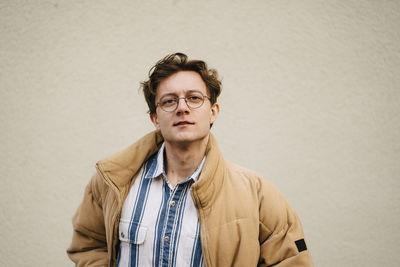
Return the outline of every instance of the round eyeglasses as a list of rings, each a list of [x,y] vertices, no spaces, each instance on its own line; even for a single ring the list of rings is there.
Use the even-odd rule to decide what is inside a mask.
[[[156,105],[157,106],[155,107],[160,106],[160,108],[166,112],[172,112],[176,110],[179,104],[179,99],[184,99],[187,106],[191,109],[195,109],[201,107],[206,99],[210,99],[210,97],[206,96],[199,92],[192,92],[185,97],[178,97],[174,95],[164,95]]]

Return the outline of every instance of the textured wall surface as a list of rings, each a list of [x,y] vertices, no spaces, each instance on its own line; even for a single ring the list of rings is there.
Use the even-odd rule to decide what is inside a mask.
[[[220,98],[221,112],[213,130],[227,159],[263,174],[281,190],[298,213],[302,221],[315,266],[399,266],[400,240],[400,36],[400,1],[375,1],[356,0],[344,1],[239,1],[235,0],[207,1],[117,1],[81,0],[63,1],[49,0],[25,1],[0,0],[0,163],[1,176],[0,199],[0,266],[73,266],[65,254],[72,234],[71,218],[81,200],[84,188],[94,170],[95,162],[124,148],[152,129],[143,97],[138,91],[140,81],[144,80],[150,67],[159,59],[169,53],[183,51],[193,58],[203,59],[218,70],[223,79],[223,91]]]

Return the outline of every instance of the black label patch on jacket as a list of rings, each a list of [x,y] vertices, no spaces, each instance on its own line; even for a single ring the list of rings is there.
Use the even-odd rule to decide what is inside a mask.
[[[304,239],[300,239],[296,241],[295,242],[295,243],[299,252],[301,252],[308,249],[307,248],[307,247]]]

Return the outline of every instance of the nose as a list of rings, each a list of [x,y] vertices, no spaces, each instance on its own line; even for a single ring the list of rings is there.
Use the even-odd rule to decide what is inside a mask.
[[[178,104],[176,111],[178,114],[181,113],[189,113],[190,110],[186,102],[184,97],[180,97],[182,98],[178,98],[178,101],[177,106]]]

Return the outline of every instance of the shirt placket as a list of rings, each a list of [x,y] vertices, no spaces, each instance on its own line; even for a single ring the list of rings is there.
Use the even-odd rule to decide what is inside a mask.
[[[171,192],[170,196],[168,200],[167,213],[167,219],[164,225],[164,233],[162,238],[163,242],[161,260],[162,258],[162,266],[171,266],[173,255],[172,255],[176,249],[176,241],[174,237],[176,236],[175,230],[176,232],[177,227],[174,227],[174,224],[177,223],[178,210],[181,205],[180,201],[182,197],[183,190],[185,185],[179,183]]]

